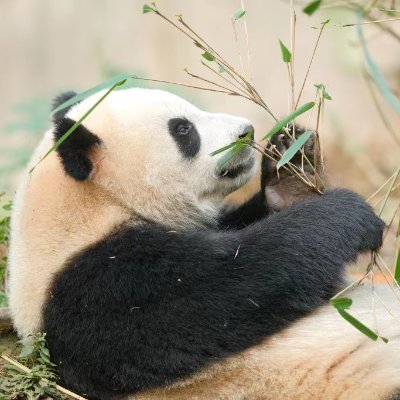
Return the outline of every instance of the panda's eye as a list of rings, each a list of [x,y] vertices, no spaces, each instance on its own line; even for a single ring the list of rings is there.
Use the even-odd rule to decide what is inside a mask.
[[[172,137],[178,146],[183,156],[187,158],[192,158],[196,156],[200,150],[200,146],[201,140],[195,124],[185,118],[173,118],[168,121],[168,129],[169,133]]]
[[[180,135],[186,135],[190,132],[191,128],[192,127],[190,123],[180,123],[182,124],[178,124],[175,128],[176,133],[177,133]]]

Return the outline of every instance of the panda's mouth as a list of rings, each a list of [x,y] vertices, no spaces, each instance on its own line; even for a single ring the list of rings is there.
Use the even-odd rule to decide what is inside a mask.
[[[256,158],[252,157],[243,163],[237,164],[233,166],[225,167],[221,168],[218,172],[218,176],[222,178],[233,179],[247,172],[252,169],[253,166]]]

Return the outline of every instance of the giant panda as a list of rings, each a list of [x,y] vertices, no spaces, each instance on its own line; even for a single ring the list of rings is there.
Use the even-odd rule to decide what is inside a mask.
[[[224,198],[250,180],[258,169],[254,148],[246,147],[220,169],[211,152],[251,133],[253,128],[248,120],[234,116],[204,112],[182,99],[165,91],[135,88],[112,92],[59,148],[38,164],[50,147],[105,94],[98,93],[55,115],[53,128],[47,132],[34,153],[17,191],[13,207],[9,261],[9,301],[15,328],[22,338],[39,331],[45,331],[53,363],[57,364],[63,385],[91,399],[190,400],[349,399],[395,399],[400,382],[400,349],[398,341],[373,342],[344,321],[326,301],[343,285],[345,267],[361,253],[378,249],[382,241],[383,223],[359,196],[345,189],[326,190],[322,196],[309,196],[280,210],[272,209],[265,193],[273,191],[263,168],[261,191],[237,208],[224,205]],[[357,316],[364,319],[370,310],[370,289],[361,287],[351,295],[363,311]],[[380,312],[380,327],[390,339],[398,337],[400,330],[393,319]],[[69,93],[58,98],[55,106],[74,95]],[[389,293],[379,294],[385,300]]]

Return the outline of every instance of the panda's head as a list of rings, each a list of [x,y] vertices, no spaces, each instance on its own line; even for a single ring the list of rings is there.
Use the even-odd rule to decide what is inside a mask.
[[[64,179],[70,179],[81,185],[88,185],[101,191],[140,215],[149,218],[148,210],[163,207],[168,215],[174,212],[206,214],[228,194],[246,183],[255,171],[255,152],[250,146],[246,147],[221,168],[216,164],[221,155],[211,156],[212,152],[245,136],[254,129],[248,120],[228,115],[204,112],[179,97],[164,91],[144,89],[128,89],[113,92],[98,106],[57,150],[65,175]],[[105,93],[101,92],[55,115],[54,140],[58,139],[74,125]],[[66,100],[72,93],[58,98],[55,105]]]

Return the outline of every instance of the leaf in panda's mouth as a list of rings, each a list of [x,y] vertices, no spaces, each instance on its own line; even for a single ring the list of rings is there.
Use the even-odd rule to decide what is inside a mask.
[[[223,156],[217,161],[217,166],[220,170],[222,167],[222,166],[226,164],[238,154],[246,145],[242,143],[238,143],[233,147]]]
[[[245,147],[248,145],[251,145],[252,141],[251,139],[254,135],[253,129],[246,134],[244,138],[236,140],[228,145],[214,151],[209,155],[214,156],[228,150],[226,154],[219,159],[218,158],[217,165],[218,169],[222,170],[222,166],[229,162],[233,158]]]

